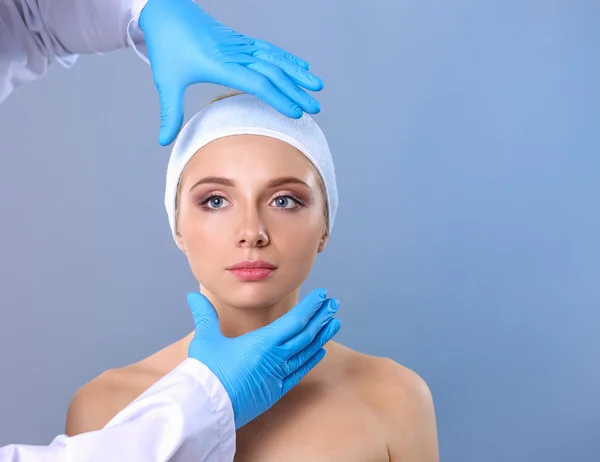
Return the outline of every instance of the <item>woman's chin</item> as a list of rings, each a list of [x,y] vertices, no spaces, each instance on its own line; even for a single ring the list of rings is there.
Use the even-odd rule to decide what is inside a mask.
[[[220,299],[228,305],[241,309],[245,309],[249,310],[256,309],[262,309],[273,305],[281,301],[289,292],[280,286],[263,281],[258,283],[245,283],[237,284],[233,287],[228,288],[218,295]]]

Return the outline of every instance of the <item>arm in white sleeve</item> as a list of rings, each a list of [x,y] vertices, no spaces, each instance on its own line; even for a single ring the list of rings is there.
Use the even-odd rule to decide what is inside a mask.
[[[82,434],[72,437],[61,435],[54,440],[50,446],[10,445],[0,449],[0,462],[98,462],[117,461],[140,462],[232,462],[235,451],[235,428],[233,411],[229,397],[218,378],[203,364],[193,359],[186,359],[182,364],[154,385],[115,417],[101,430]]]
[[[48,66],[55,61],[68,68],[74,64],[79,54],[89,54],[102,53],[132,46],[140,57],[148,63],[143,34],[138,24],[139,16],[148,0],[0,0],[0,102],[21,85],[38,79],[46,73]]]

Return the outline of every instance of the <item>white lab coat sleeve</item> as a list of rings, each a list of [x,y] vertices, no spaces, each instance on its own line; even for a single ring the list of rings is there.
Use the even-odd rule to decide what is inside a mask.
[[[45,74],[49,65],[56,62],[68,68],[73,66],[79,54],[99,54],[131,46],[142,59],[148,63],[146,47],[143,34],[138,23],[140,14],[148,0],[0,0],[0,102],[21,85],[38,79]]]
[[[48,446],[10,445],[0,449],[0,462],[100,462],[117,461],[140,462],[232,462],[235,452],[235,425],[231,402],[219,379],[202,363],[188,358],[178,367],[154,385],[116,416],[101,430],[70,437],[61,434]]]

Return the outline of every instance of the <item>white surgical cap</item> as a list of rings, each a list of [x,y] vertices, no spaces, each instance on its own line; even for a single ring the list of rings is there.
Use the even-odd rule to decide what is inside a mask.
[[[177,190],[181,175],[187,163],[200,148],[217,139],[233,135],[248,134],[265,136],[281,140],[295,147],[311,161],[323,180],[326,190],[330,233],[332,229],[338,204],[337,188],[333,160],[325,136],[314,120],[306,112],[299,120],[286,117],[253,95],[240,94],[219,100],[200,111],[185,125],[174,144],[167,169],[165,199],[165,204],[173,237],[176,238],[176,220],[175,211]]]

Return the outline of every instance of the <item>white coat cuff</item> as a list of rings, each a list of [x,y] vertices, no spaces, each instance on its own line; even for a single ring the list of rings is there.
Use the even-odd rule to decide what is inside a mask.
[[[187,358],[172,372],[187,374],[195,379],[202,387],[205,391],[211,402],[218,422],[218,439],[220,442],[220,456],[219,460],[232,460],[235,453],[236,443],[236,432],[233,407],[231,400],[226,390],[221,382],[213,372],[204,364],[192,358]]]
[[[129,46],[131,46],[138,56],[148,64],[150,64],[146,45],[144,35],[139,25],[139,19],[141,12],[149,0],[132,0],[131,10],[132,14],[132,19],[129,21],[127,29],[127,41]]]

